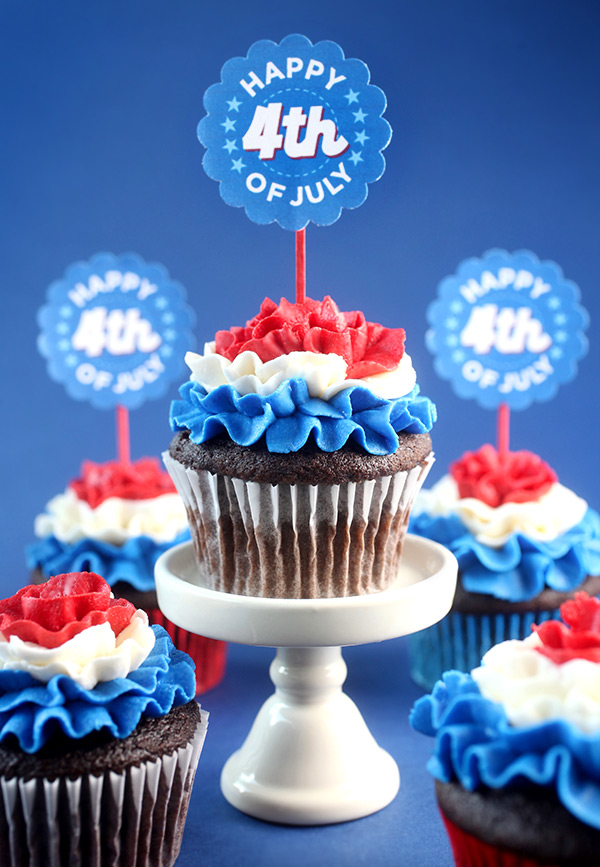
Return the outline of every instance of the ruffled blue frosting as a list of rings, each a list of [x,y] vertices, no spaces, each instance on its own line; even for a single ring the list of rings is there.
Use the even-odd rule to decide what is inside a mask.
[[[56,675],[47,683],[40,682],[24,671],[0,670],[0,743],[15,736],[22,750],[29,753],[37,752],[52,736],[61,731],[70,738],[79,739],[95,731],[104,730],[121,739],[131,734],[143,716],[158,718],[165,715],[173,708],[194,699],[196,690],[195,665],[187,654],[176,649],[167,633],[162,627],[154,625],[155,645],[141,666],[126,677],[100,683],[91,690],[86,690],[66,675]]]
[[[137,590],[144,592],[153,590],[155,586],[154,575],[154,565],[161,554],[173,546],[189,539],[189,530],[185,529],[173,541],[158,544],[146,535],[127,540],[123,545],[115,545],[94,539],[84,538],[73,544],[62,542],[52,535],[30,544],[26,549],[26,561],[29,569],[39,568],[46,577],[70,572],[89,571],[102,575],[110,586],[120,581],[125,582]]]
[[[559,719],[521,728],[511,726],[501,705],[484,698],[470,675],[450,670],[436,685],[431,696],[425,696],[417,701],[411,714],[411,724],[417,731],[436,738],[434,754],[427,766],[434,777],[444,782],[458,780],[465,789],[473,791],[481,787],[496,789],[527,784],[554,788],[562,805],[580,821],[600,829],[600,734],[586,735],[574,725]]]
[[[172,401],[170,420],[173,431],[189,429],[192,442],[200,445],[225,431],[238,446],[254,445],[264,434],[267,448],[272,453],[288,453],[297,451],[305,445],[312,434],[318,447],[325,452],[338,451],[351,437],[371,454],[390,454],[396,451],[398,444],[397,433],[401,431],[420,434],[428,432],[437,418],[435,406],[427,397],[420,396],[418,386],[402,398],[390,400],[377,397],[367,388],[355,386],[344,389],[328,401],[310,397],[305,379],[287,379],[269,396],[250,394],[242,396],[230,385],[222,385],[209,393],[198,383],[189,380],[180,387],[181,400]]]
[[[437,541],[452,551],[457,558],[463,586],[469,592],[484,594],[513,602],[532,599],[547,587],[560,592],[568,592],[577,588],[587,576],[600,574],[600,515],[589,507],[582,520],[567,532],[550,541],[539,541],[518,533],[512,534],[502,547],[494,548],[478,542],[458,517],[432,517],[423,512],[411,518],[409,528],[412,533]]]

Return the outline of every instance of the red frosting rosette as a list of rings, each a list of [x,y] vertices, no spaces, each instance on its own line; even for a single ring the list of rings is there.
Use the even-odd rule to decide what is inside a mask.
[[[522,503],[539,500],[557,480],[557,476],[550,466],[537,455],[528,451],[508,452],[501,454],[491,445],[485,444],[477,452],[467,452],[457,461],[451,465],[450,472],[457,484],[460,498],[475,498],[494,508],[508,502]]]
[[[41,584],[25,586],[13,596],[0,601],[0,631],[7,640],[14,635],[25,641],[51,648],[59,646],[87,628],[108,622],[116,636],[128,626],[136,610],[133,604],[122,598],[112,599],[111,589],[104,579],[95,573],[80,572],[60,574]]]
[[[301,304],[292,303],[282,298],[279,305],[267,297],[263,302],[260,312],[243,327],[233,327],[229,330],[218,331],[215,337],[216,352],[232,361],[243,351],[254,351],[264,362],[295,351],[307,351],[324,354],[334,353],[344,358],[348,366],[346,378],[361,378],[396,369],[404,353],[405,332],[403,328],[391,329],[365,320],[361,311],[341,312],[330,296],[321,302],[308,298]]]
[[[532,626],[543,644],[535,649],[558,665],[577,658],[584,659],[596,663],[600,663],[600,600],[581,591],[576,593],[573,600],[568,600],[560,606],[560,614],[563,622],[552,620]]]
[[[135,500],[154,498],[167,493],[175,493],[175,488],[169,475],[161,468],[157,458],[143,458],[135,462],[125,463],[110,461],[103,463],[84,461],[82,465],[81,476],[70,483],[78,498],[86,501],[93,509],[109,497],[118,497],[122,499]]]

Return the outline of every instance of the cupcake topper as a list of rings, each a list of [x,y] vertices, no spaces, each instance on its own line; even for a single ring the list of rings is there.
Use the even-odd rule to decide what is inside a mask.
[[[163,265],[145,262],[134,253],[117,256],[102,252],[87,262],[77,262],[67,269],[63,278],[50,285],[47,294],[47,304],[39,310],[38,319],[41,330],[38,342],[39,351],[47,360],[48,373],[55,381],[63,383],[69,395],[78,400],[88,400],[97,408],[116,410],[118,455],[122,463],[128,464],[130,459],[129,420],[128,411],[141,405],[145,400],[163,396],[171,380],[180,376],[184,352],[194,340],[191,330],[195,316],[185,302],[185,288],[171,279]]]
[[[370,72],[362,60],[346,59],[340,46],[328,40],[313,44],[305,36],[294,34],[277,43],[265,39],[252,45],[247,56],[230,59],[222,68],[221,82],[208,88],[203,99],[207,113],[198,126],[198,137],[207,150],[202,163],[209,177],[220,182],[220,195],[230,206],[244,207],[250,220],[263,225],[276,221],[284,228],[296,231],[296,302],[302,303],[305,296],[305,226],[310,222],[329,226],[339,218],[342,208],[356,208],[366,200],[369,183],[379,180],[386,166],[381,152],[390,141],[391,127],[382,117],[387,101],[381,89],[369,84]]]
[[[577,362],[587,352],[587,342],[583,332],[588,324],[588,314],[579,303],[579,289],[573,282],[565,279],[558,265],[549,261],[541,261],[530,251],[519,251],[512,254],[502,250],[490,250],[479,259],[474,258],[462,261],[455,275],[445,278],[438,287],[438,298],[428,307],[428,317],[431,327],[427,334],[427,346],[435,357],[435,369],[442,378],[449,379],[455,392],[462,398],[474,398],[483,408],[497,408],[498,450],[502,456],[509,451],[509,409],[524,409],[535,401],[545,401],[554,397],[560,385],[573,379],[577,371]]]

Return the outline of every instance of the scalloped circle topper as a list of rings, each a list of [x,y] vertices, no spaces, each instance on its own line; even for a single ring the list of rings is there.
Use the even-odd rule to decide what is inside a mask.
[[[356,208],[366,200],[369,184],[381,178],[386,164],[381,152],[391,140],[391,127],[382,116],[387,104],[383,91],[369,83],[370,74],[366,65],[358,59],[346,59],[340,46],[328,40],[313,44],[305,36],[294,34],[277,43],[267,40],[256,42],[245,57],[232,58],[223,66],[220,83],[212,86],[205,92],[204,105],[208,113],[198,125],[198,137],[207,150],[202,163],[209,177],[220,182],[220,193],[225,202],[236,207],[245,207],[248,218],[261,225],[275,221],[288,230],[300,230],[310,222],[328,226],[339,218],[342,208]]]
[[[545,401],[554,397],[560,385],[573,379],[577,372],[577,362],[588,351],[584,331],[589,323],[588,313],[578,302],[580,294],[577,284],[565,279],[559,265],[550,261],[540,261],[533,252],[524,250],[513,253],[495,249],[486,252],[481,259],[471,258],[461,262],[455,275],[445,278],[438,287],[438,297],[428,308],[428,320],[431,326],[427,334],[427,346],[434,355],[436,372],[443,378],[449,379],[456,394],[463,398],[474,398],[484,408],[495,408],[504,402],[514,409],[524,409],[535,401]]]
[[[77,262],[68,267],[63,278],[51,284],[47,293],[47,304],[39,310],[38,321],[41,330],[37,346],[46,360],[50,378],[62,383],[72,398],[89,401],[97,408],[111,409],[119,404],[133,410],[149,398],[160,398],[166,391],[170,382],[182,375],[184,353],[195,340],[191,331],[196,317],[185,301],[186,295],[184,287],[172,280],[164,267],[156,263],[147,263],[134,253],[117,256],[109,253],[99,253],[88,262]]]

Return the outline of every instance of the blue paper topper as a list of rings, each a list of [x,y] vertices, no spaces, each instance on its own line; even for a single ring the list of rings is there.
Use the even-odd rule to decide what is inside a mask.
[[[276,221],[284,228],[297,231],[311,222],[329,226],[339,218],[342,208],[356,208],[366,200],[369,183],[379,180],[386,166],[381,152],[391,139],[391,127],[381,116],[386,109],[386,98],[382,90],[369,84],[370,73],[363,61],[345,58],[341,47],[328,40],[313,45],[304,35],[287,36],[280,44],[265,40],[253,44],[246,57],[231,58],[222,68],[221,83],[209,87],[203,101],[208,113],[198,125],[198,137],[207,150],[203,163],[208,176],[220,182],[220,195],[230,206],[245,207],[248,218],[261,225]]]
[[[428,307],[428,317],[431,327],[427,334],[427,345],[435,357],[435,369],[441,377],[450,380],[455,392],[462,398],[474,398],[484,408],[495,408],[504,402],[514,409],[523,409],[535,401],[545,401],[554,397],[560,385],[571,380],[577,374],[577,362],[587,352],[587,341],[583,332],[588,326],[588,313],[578,302],[580,293],[575,283],[565,279],[559,266],[551,261],[540,261],[532,252],[524,250],[513,253],[495,249],[485,253],[481,259],[471,258],[461,263],[456,274],[443,280],[438,288],[438,299]]]
[[[56,381],[62,382],[71,398],[90,401],[95,407],[109,409],[119,404],[133,410],[149,398],[158,398],[164,394],[170,382],[182,373],[184,353],[195,343],[191,331],[194,321],[193,311],[185,304],[185,288],[172,280],[163,266],[156,263],[147,263],[134,253],[117,256],[101,252],[88,261],[70,265],[62,279],[50,285],[47,296],[48,302],[37,314],[41,331],[38,342],[39,350],[47,360],[49,376]]]

